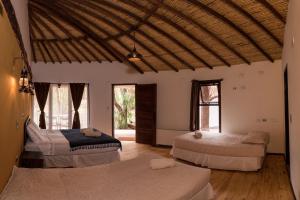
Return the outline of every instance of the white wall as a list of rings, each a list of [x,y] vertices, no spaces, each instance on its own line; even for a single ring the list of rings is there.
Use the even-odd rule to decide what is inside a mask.
[[[271,143],[269,147],[270,152],[282,153],[284,151],[283,120],[283,94],[281,60],[274,63],[266,62],[255,63],[250,66],[246,65],[232,66],[231,68],[225,67],[218,67],[213,70],[207,69],[196,70],[195,72],[190,70],[184,70],[177,73],[172,71],[159,72],[158,74],[150,72],[143,75],[139,74],[126,73],[128,67],[117,63],[90,64],[86,63],[80,64],[47,64],[39,63],[32,66],[35,81],[64,82],[90,82],[91,118],[91,125],[111,134],[112,119],[111,114],[112,88],[112,84],[121,83],[158,83],[158,111],[157,122],[158,128],[167,129],[187,130],[189,127],[189,123],[191,80],[195,79],[202,80],[223,78],[222,87],[222,121],[223,131],[244,132],[251,130],[261,130],[270,132],[271,136]],[[264,118],[268,122],[262,122]]]
[[[290,115],[292,119],[290,122],[290,147],[291,159],[290,163],[291,171],[291,180],[296,197],[299,200],[300,198],[300,103],[299,105],[300,99],[300,60],[300,28],[299,24],[300,14],[300,0],[290,0],[289,5],[289,9],[285,34],[283,57],[283,69],[288,65],[289,87],[289,105]]]
[[[27,52],[29,61],[31,61],[31,52],[30,41],[29,32],[29,28],[28,5],[28,0],[11,0],[11,2],[15,10],[16,16],[19,24],[22,37],[26,51]]]

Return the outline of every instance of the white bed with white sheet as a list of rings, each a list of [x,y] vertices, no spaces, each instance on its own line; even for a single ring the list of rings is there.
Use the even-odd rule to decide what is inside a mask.
[[[121,146],[114,144],[104,144],[83,146],[82,148],[71,148],[70,143],[62,133],[61,131],[57,130],[43,130],[38,128],[36,124],[29,119],[26,123],[26,142],[24,147],[25,151],[33,151],[42,152],[44,159],[44,167],[48,168],[53,167],[82,167],[103,164],[109,163],[120,160],[119,150]]]
[[[161,157],[151,154],[147,154],[131,160],[103,165],[81,168],[47,169],[29,169],[15,168],[12,176],[1,196],[0,200],[56,200],[60,199],[69,200],[151,200],[159,199],[168,200],[208,200],[213,198],[214,194],[211,185],[209,184],[210,176],[210,170],[196,167],[176,162],[174,167],[153,170],[150,166],[150,161]]]
[[[257,171],[262,167],[269,139],[268,134],[261,132],[250,132],[245,135],[223,133],[201,132],[202,138],[196,138],[194,131],[177,137],[175,139],[171,153],[173,157],[194,163],[201,166],[216,169],[230,170],[251,171]]]

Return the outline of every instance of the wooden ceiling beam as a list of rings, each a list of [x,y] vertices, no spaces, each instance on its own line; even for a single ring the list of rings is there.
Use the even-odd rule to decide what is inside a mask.
[[[236,56],[245,62],[245,63],[250,64],[250,62],[246,57],[241,54],[233,47],[228,44],[222,39],[214,33],[201,24],[190,17],[177,10],[170,6],[165,3],[161,3],[161,7],[173,13],[183,19],[187,22],[194,25],[197,29],[204,32],[209,35],[217,41],[222,45],[232,52]],[[157,3],[158,0],[150,0],[152,4],[153,3]]]
[[[84,21],[103,33],[107,35],[110,35],[108,31],[106,31],[101,28],[95,23],[91,21],[88,19],[87,19],[83,16],[71,10],[69,9],[71,8],[66,8],[65,5],[69,5],[70,6],[67,2],[64,2],[64,5],[60,5],[60,7],[64,7],[64,9],[68,9],[68,12],[71,12],[73,16],[75,16],[81,20]],[[120,45],[124,47],[125,46],[124,44],[119,41],[121,40],[116,39],[116,40]],[[157,72],[157,71],[153,66],[149,67],[154,71]],[[125,48],[129,51],[130,51],[132,50],[127,47]],[[115,25],[116,28],[120,30],[120,28]],[[105,19],[107,23],[109,21]],[[78,5],[76,8],[79,9]],[[137,65],[133,63],[131,63],[134,65]],[[153,50],[148,49],[151,51]],[[145,64],[148,66],[150,65]],[[113,23],[109,24],[112,25],[112,24]]]
[[[122,63],[124,59],[125,61],[125,58],[113,49],[108,43],[104,41],[87,26],[81,22],[77,20],[72,16],[68,13],[65,13],[61,8],[56,6],[55,1],[51,4],[48,3],[40,0],[31,0],[33,1],[40,5],[44,7],[50,12],[57,17],[71,25],[79,31],[85,35],[89,36],[90,37],[102,47],[117,60]],[[140,69],[137,69],[138,71],[142,73]]]
[[[45,1],[41,1],[33,0],[44,7],[53,14],[63,20],[67,22],[74,27],[75,27],[83,33],[90,37],[104,48],[113,56],[119,61],[122,62],[122,60],[126,61],[129,65],[136,69],[139,72],[143,74],[144,72],[135,64],[127,61],[126,57],[124,56],[110,45],[106,42],[104,41],[86,25],[79,21],[68,13],[66,13],[66,10],[62,10],[62,8],[55,5],[55,3],[50,5],[44,2]]]
[[[85,42],[87,42],[90,46],[104,57],[107,61],[112,62],[112,60],[98,47],[87,38],[86,40],[85,38]]]
[[[211,69],[213,68],[212,66],[199,56],[196,54],[184,44],[180,41],[178,40],[170,34],[164,31],[157,26],[147,21],[144,21],[145,25],[146,25],[152,29],[165,37],[174,43],[193,57],[199,62],[203,63],[205,67],[207,67]],[[130,12],[119,6],[117,6],[109,2],[105,1],[100,1],[90,0],[92,1],[99,4],[109,7],[119,12],[122,12],[128,16],[129,16],[137,20],[142,20],[140,17]]]
[[[274,60],[259,44],[249,35],[237,25],[227,18],[216,11],[212,9],[208,6],[197,0],[186,0],[190,3],[200,9],[222,21],[227,25],[231,27],[241,35],[245,38],[255,47],[269,60],[272,62],[274,62]]]
[[[154,44],[160,48],[165,51],[169,54],[175,59],[184,65],[193,70],[195,70],[195,68],[178,56],[171,51],[169,49],[158,42],[150,36],[144,32],[140,30],[136,30],[136,32],[146,38]],[[100,8],[96,8],[102,13],[105,13],[109,18],[113,18],[119,21],[123,24],[129,27],[131,27],[131,24],[125,20],[104,9]],[[98,19],[100,19],[105,23],[109,25],[114,27],[116,29],[120,32],[122,32],[122,29],[121,29],[117,26],[114,24],[112,25],[112,22],[107,20],[100,15],[97,15],[99,14],[89,12],[90,15]],[[126,34],[126,36],[137,43],[144,48],[144,44],[142,43],[134,37],[133,38],[130,34]],[[73,8],[75,8],[79,9],[83,12],[87,12],[90,11],[78,5],[73,4]],[[82,2],[82,3],[79,4],[87,6],[92,9],[95,7],[95,6],[88,4]],[[69,0],[65,0],[64,2],[67,1]]]
[[[30,23],[31,23],[33,28],[36,30],[37,30],[37,31],[41,37],[45,38],[45,34],[44,33],[38,25],[34,20],[31,15],[31,13],[29,13],[29,17]],[[44,42],[40,42],[40,43],[46,52],[46,53],[48,56],[48,57],[52,63],[56,63],[55,62],[49,50],[45,44]]]
[[[286,19],[271,5],[268,1],[264,0],[257,0],[255,1],[261,4],[267,9],[279,20],[284,24],[286,24]]]
[[[53,19],[49,21],[50,16],[41,16],[41,17],[46,18],[49,22],[51,21],[53,25],[57,27],[69,38],[71,38],[68,40],[62,39],[59,35],[54,32],[56,31],[53,31],[51,27],[50,27],[45,23],[43,21],[44,26],[52,35],[55,39],[54,38],[53,42],[54,40],[56,45],[56,41],[68,41],[70,45],[72,42],[76,42],[80,44],[79,45],[91,55],[94,59],[100,63],[101,63],[101,60],[97,57],[96,56],[87,46],[82,43],[81,44],[81,40],[74,39],[73,41],[74,35],[69,32],[71,31],[69,31],[60,24],[56,20],[52,18]],[[37,14],[40,15],[43,13],[38,10],[34,8],[32,8],[36,10],[34,11],[39,13]],[[40,19],[41,21],[42,22],[41,18],[38,17],[40,16],[35,16],[35,17]],[[81,38],[85,39],[88,37],[83,37]],[[102,56],[102,52],[100,52],[101,54]],[[66,59],[69,60],[71,59]],[[47,41],[49,41],[48,39]]]
[[[32,12],[32,9],[30,9],[34,19],[38,19],[36,20],[41,23],[52,36],[52,37],[60,39],[62,38],[52,30],[46,23],[42,21],[40,17],[34,14],[34,12]],[[88,53],[97,61],[100,63],[101,63],[101,61],[86,45],[79,40],[76,40],[76,44],[77,42],[80,46],[82,48]],[[78,48],[77,48],[73,42],[75,41],[73,40],[74,41],[70,41],[70,43],[73,47],[74,48],[78,51],[79,51],[81,55],[83,55],[84,58],[87,59],[88,62],[90,62],[90,61],[86,55]],[[53,50],[55,54],[55,50],[53,48]],[[47,37],[42,37],[45,38]],[[50,42],[49,45],[51,44]]]
[[[35,13],[32,8],[33,7],[29,7],[29,11],[34,19],[36,19],[39,24],[43,26],[46,30],[48,30],[52,36],[52,37],[56,38],[60,38],[60,36],[53,30],[52,29],[47,23],[45,23],[39,15],[40,14]],[[45,40],[47,41],[51,44],[53,43],[54,45],[63,56],[70,64],[71,62],[71,60],[70,59],[62,49],[57,43],[52,41],[53,40]],[[45,19],[44,17],[43,19]],[[36,41],[38,41],[37,39]]]
[[[32,54],[33,60],[36,64],[37,62],[37,60],[35,48],[33,44],[34,44],[34,41],[30,33],[30,43]]]
[[[139,19],[137,24],[132,26],[127,30],[125,30],[115,35],[107,37],[107,38],[104,39],[106,40],[113,40],[117,38],[119,38],[125,35],[130,34],[135,31],[139,29],[139,27],[141,27],[153,14],[154,13],[158,10],[160,6],[160,2],[164,1],[162,0],[158,0],[160,1],[157,5],[152,8],[151,7],[151,11],[147,13],[146,14],[140,21]],[[87,1],[83,2],[80,3],[86,3]]]
[[[216,58],[223,63],[228,66],[231,66],[230,63],[229,63],[216,52],[197,38],[194,35],[187,31],[185,29],[178,25],[168,18],[162,15],[155,13],[153,13],[153,16],[155,16],[166,23],[170,25],[186,36],[188,38],[204,49]],[[143,11],[144,12],[149,12],[149,9],[145,8],[147,7],[142,6],[136,2],[132,0],[119,0],[123,3],[131,6]]]
[[[282,48],[283,47],[283,43],[265,26],[259,21],[244,9],[242,7],[235,3],[231,0],[221,0],[221,1],[234,9],[240,13],[245,16],[249,19],[257,26],[260,28],[270,37]]]
[[[40,47],[40,42],[36,42],[37,47],[41,55],[44,62],[45,63],[47,63],[47,61],[43,51],[42,50],[41,45]],[[32,25],[30,22],[29,25],[30,37],[33,38],[33,41],[36,37],[35,33],[32,27]]]

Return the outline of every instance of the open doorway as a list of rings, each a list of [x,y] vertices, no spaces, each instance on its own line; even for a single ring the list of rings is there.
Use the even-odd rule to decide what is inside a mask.
[[[113,116],[113,136],[118,139],[122,141],[135,141],[136,137],[136,101],[135,92],[136,86],[132,84],[123,84],[119,85],[113,85],[113,108],[112,112]]]

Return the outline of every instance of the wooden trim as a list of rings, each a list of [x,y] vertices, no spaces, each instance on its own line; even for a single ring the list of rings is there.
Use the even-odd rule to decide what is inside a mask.
[[[201,2],[197,0],[187,0],[188,2],[204,11],[209,14],[224,22],[226,24],[231,27],[236,31],[250,42],[255,47],[269,60],[272,62],[274,62],[273,58],[258,44],[255,40],[237,25],[227,18],[209,7]]]

